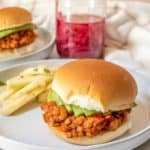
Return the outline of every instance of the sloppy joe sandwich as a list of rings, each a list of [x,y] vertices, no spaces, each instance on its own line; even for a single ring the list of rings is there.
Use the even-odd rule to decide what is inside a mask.
[[[33,23],[32,22],[32,14],[27,10],[23,8],[17,7],[8,7],[0,9],[0,51],[11,50],[11,51],[17,48],[27,45],[28,45],[35,41],[36,35],[34,31],[34,30],[36,27],[37,26]]]
[[[112,63],[103,60],[89,59],[79,60],[70,62],[62,66],[57,70],[52,83],[47,102],[43,103],[41,107],[43,111],[43,116],[45,121],[49,127],[57,136],[70,143],[82,145],[90,145],[104,143],[112,140],[122,135],[131,128],[131,123],[130,116],[132,108],[135,104],[135,100],[137,93],[137,86],[135,81],[131,74],[127,71],[121,67]]]

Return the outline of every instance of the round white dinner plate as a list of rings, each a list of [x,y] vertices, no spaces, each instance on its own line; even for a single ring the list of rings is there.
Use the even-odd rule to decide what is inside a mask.
[[[140,145],[149,139],[150,139],[150,99],[144,98],[141,92],[143,91],[139,87],[139,94],[137,100],[138,106],[133,109],[131,117],[133,125],[132,124],[132,129],[128,131],[125,135],[108,143],[95,145],[91,146],[81,146],[77,145],[69,144],[58,138],[50,132],[47,126],[44,122],[42,118],[42,112],[36,103],[31,103],[18,112],[12,116],[8,117],[0,116],[0,148],[3,148],[5,150],[129,150],[134,148]],[[42,64],[47,64],[52,67],[61,65],[67,62],[73,60],[59,60],[51,60],[31,62],[26,63],[21,65],[17,65],[13,67],[5,69],[0,71],[0,81],[4,81],[13,76],[18,74],[19,72],[28,67],[36,66]],[[138,84],[140,87],[140,82],[142,82],[142,79],[136,78]],[[134,72],[133,75],[138,76],[134,74]]]

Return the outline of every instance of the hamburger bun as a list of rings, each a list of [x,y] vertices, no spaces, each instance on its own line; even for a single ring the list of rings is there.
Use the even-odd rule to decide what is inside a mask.
[[[8,8],[4,8],[0,9],[0,30],[2,30],[16,27],[29,23],[33,22],[32,21],[32,14],[27,10],[23,8],[17,7],[6,7]]]
[[[113,111],[117,111],[126,109],[131,108],[132,103],[133,104],[137,94],[137,86],[135,81],[129,72],[124,69],[121,67],[112,63],[103,60],[91,59],[82,59],[84,60],[73,61],[66,64],[62,66],[57,70],[52,83],[52,89],[68,104],[73,104],[78,105],[82,108],[85,108],[91,110],[98,110],[102,112],[107,112],[111,110]]]
[[[130,129],[132,125],[131,126],[131,121],[129,120],[124,123],[124,124],[114,131],[109,131],[103,134],[101,134],[97,136],[91,138],[89,137],[83,136],[85,137],[71,138],[67,138],[65,134],[58,129],[57,127],[53,127],[49,126],[50,130],[57,136],[65,141],[69,143],[81,145],[92,145],[105,143],[117,138],[118,137],[122,135]]]

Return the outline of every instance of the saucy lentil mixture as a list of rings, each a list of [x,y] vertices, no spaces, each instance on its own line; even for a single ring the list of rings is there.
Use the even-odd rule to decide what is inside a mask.
[[[74,116],[71,112],[70,114],[64,106],[57,106],[55,102],[47,102],[41,105],[41,107],[44,113],[43,116],[45,121],[49,126],[56,127],[61,131],[65,133],[68,138],[81,137],[85,136],[90,137],[91,137],[102,134],[107,131],[111,131],[115,130],[124,123],[127,119],[127,117],[131,110],[129,109],[124,110],[116,112],[110,112],[102,114],[102,113],[97,114],[90,116],[80,115],[82,116]]]
[[[16,48],[22,47],[23,46],[28,45],[34,41],[37,36],[32,29],[27,29],[29,30],[25,30],[14,33],[3,38],[0,38],[0,51],[4,51],[6,49],[10,49],[12,51]]]

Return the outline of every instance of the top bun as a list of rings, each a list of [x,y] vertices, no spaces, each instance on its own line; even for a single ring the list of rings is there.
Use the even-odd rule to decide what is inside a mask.
[[[94,109],[95,110],[103,112],[107,112],[111,110],[116,111],[131,108],[131,106],[135,99],[137,94],[137,86],[135,81],[128,71],[119,66],[106,61],[94,59],[84,59],[82,60],[74,61],[66,64],[61,67],[57,70],[52,83],[52,88],[66,103],[71,104],[79,105],[80,107],[89,109],[90,110]]]
[[[31,23],[32,19],[32,17],[31,13],[27,10],[23,8],[17,7],[6,7],[8,8],[4,8],[0,9],[0,30],[11,28],[15,27],[29,23]]]

